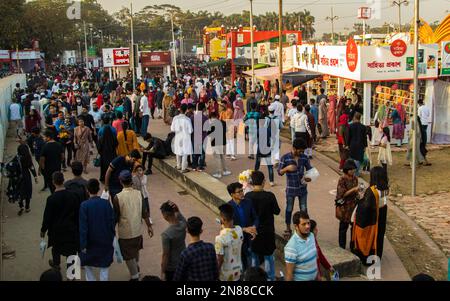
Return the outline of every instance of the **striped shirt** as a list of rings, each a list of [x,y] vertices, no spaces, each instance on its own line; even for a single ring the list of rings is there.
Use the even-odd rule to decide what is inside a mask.
[[[296,232],[294,234],[286,245],[284,250],[285,254],[285,262],[288,263],[295,264],[294,275],[294,281],[314,281],[317,277],[318,272],[317,261],[317,249],[315,241],[314,234],[310,232],[310,234],[306,240],[302,239]]]

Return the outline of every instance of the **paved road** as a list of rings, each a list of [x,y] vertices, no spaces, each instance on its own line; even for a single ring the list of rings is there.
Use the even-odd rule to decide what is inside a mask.
[[[319,234],[319,240],[325,241],[337,246],[338,244],[338,230],[339,224],[334,215],[334,199],[339,175],[324,163],[316,158],[311,161],[312,165],[318,169],[320,173],[319,179],[315,182],[308,185],[308,210],[311,218],[316,220],[318,224]],[[409,280],[410,278],[400,259],[395,252],[392,246],[386,238],[382,264],[382,280]],[[237,161],[226,160],[227,167],[232,171],[232,175],[221,179],[221,181],[227,184],[238,181],[239,173],[247,169],[253,169],[255,161],[247,158],[247,155],[239,155]],[[284,221],[286,203],[285,198],[285,189],[286,181],[285,177],[279,177],[275,170],[275,180],[276,186],[271,188],[268,184],[268,171],[266,166],[261,166],[260,170],[265,173],[267,181],[266,190],[272,191],[277,197],[279,205],[282,211],[281,214]],[[165,125],[161,120],[150,120],[149,131],[154,135],[158,137],[166,137],[170,130],[169,126]],[[212,155],[207,155],[207,173],[212,174],[215,172],[217,165]],[[283,142],[281,148],[281,155],[290,151],[290,146],[289,142]],[[276,225],[278,233],[281,233],[286,226],[282,223]],[[300,210],[298,202],[294,206],[294,211]],[[350,233],[347,239],[350,240]]]

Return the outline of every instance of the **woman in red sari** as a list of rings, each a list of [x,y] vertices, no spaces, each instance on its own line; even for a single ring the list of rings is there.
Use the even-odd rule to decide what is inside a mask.
[[[336,111],[337,99],[336,95],[330,95],[329,98],[329,104],[327,118],[329,119],[327,120],[329,129],[331,134],[337,133],[336,132]]]

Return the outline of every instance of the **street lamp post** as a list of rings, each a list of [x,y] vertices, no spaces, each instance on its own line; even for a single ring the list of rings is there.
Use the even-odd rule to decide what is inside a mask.
[[[282,0],[279,0],[279,92],[282,93],[282,89],[283,81],[282,82],[283,74],[283,55],[282,57],[283,51],[282,45],[283,39],[282,33],[283,21],[282,22],[283,9],[282,11],[283,5]]]
[[[413,120],[411,123],[412,127],[411,128],[413,134],[412,157],[412,161],[411,165],[412,171],[412,196],[416,196],[416,164],[417,166],[416,157],[416,146],[418,142],[416,136],[416,131],[419,130],[417,122],[417,107],[419,90],[418,69],[419,40],[418,34],[419,35],[420,18],[419,17],[419,0],[415,0],[414,7],[414,83],[413,110]]]
[[[88,69],[88,53],[87,38],[86,27],[86,23],[83,19],[84,34],[85,42],[85,59],[86,69]]]
[[[409,3],[409,1],[407,0],[400,0],[396,1],[393,1],[392,4],[393,6],[397,5],[399,10],[398,12],[399,28],[399,34],[401,31],[401,5],[403,5],[407,6]]]
[[[326,20],[330,20],[331,21],[332,29],[332,43],[334,43],[334,21],[338,19],[339,18],[338,16],[334,16],[334,9],[335,8],[331,7],[331,17],[326,17]]]
[[[252,78],[252,85],[251,90],[254,91],[255,89],[255,79],[254,52],[254,36],[253,17],[253,0],[250,0],[250,18],[251,38],[251,58]]]
[[[174,59],[175,71],[175,77],[178,78],[177,63],[177,56],[175,40],[174,28],[173,13],[172,11],[170,14],[171,21],[172,35],[172,46]]]
[[[134,57],[135,59],[134,50],[134,37],[133,18],[133,6],[131,2],[130,7],[130,14],[131,18],[130,22],[131,22],[130,26],[131,32],[131,39],[130,58],[130,62],[132,74],[132,77],[133,91],[136,87],[136,83],[135,66]]]

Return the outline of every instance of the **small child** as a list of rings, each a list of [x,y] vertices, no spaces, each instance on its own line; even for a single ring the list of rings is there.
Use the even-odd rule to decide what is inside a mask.
[[[138,165],[134,170],[133,179],[133,188],[140,191],[141,192],[144,204],[148,209],[149,215],[150,215],[149,195],[147,187],[147,177],[144,173],[144,169],[142,165]],[[152,221],[150,217],[150,222],[152,225]]]

